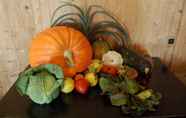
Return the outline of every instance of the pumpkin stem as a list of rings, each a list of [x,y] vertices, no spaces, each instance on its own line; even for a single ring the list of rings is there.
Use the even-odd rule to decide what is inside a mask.
[[[73,54],[72,51],[68,50],[65,50],[64,52],[64,56],[66,60],[66,64],[67,63],[69,67],[73,67],[74,66],[74,62],[72,58],[73,58]]]

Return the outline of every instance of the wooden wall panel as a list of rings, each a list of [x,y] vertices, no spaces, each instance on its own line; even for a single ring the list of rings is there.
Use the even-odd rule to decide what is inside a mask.
[[[1,28],[0,33],[1,36],[0,41],[0,69],[0,76],[1,74],[0,82],[1,88],[0,92],[3,94],[6,92],[15,81],[17,75],[22,68],[26,64],[27,60],[27,51],[28,43],[30,38],[33,34],[33,25],[34,27],[32,20],[33,19],[31,14],[32,12],[28,10],[25,10],[25,5],[27,5],[29,1],[30,0],[24,0],[18,1],[20,0],[14,0],[14,3],[10,0],[6,0],[6,1],[1,0],[0,3],[0,9],[1,17],[0,24]]]
[[[178,78],[179,79],[186,85],[186,0],[184,3],[184,7],[183,11],[181,11],[183,15],[182,16],[180,23],[181,24],[179,28],[176,42],[174,51],[173,51],[172,55],[171,68],[174,72]]]
[[[181,20],[180,23],[181,24],[179,28],[179,32],[178,32],[176,44],[174,52],[172,54],[172,62],[171,66],[172,70],[176,72],[177,73],[184,73],[186,76],[186,0],[184,3],[184,7],[183,11],[181,11],[183,15]]]
[[[184,63],[186,59],[186,55],[183,53],[186,46],[185,38],[186,38],[185,32],[186,24],[186,9],[183,10],[185,0],[62,0],[64,1],[73,2],[82,6],[87,6],[91,4],[96,4],[100,5],[104,7],[115,15],[121,22],[126,24],[130,32],[133,42],[137,42],[141,44],[148,49],[151,55],[160,57],[165,62],[173,68],[179,68]],[[0,43],[0,76],[1,74],[0,83],[0,96],[4,95],[10,87],[15,81],[19,72],[28,64],[28,48],[32,37],[38,32],[42,30],[50,25],[50,19],[55,8],[61,4],[61,0],[0,0],[0,15],[1,13],[0,22],[0,36],[1,34]],[[174,38],[176,39],[174,44],[168,44],[168,38]],[[72,9],[66,8],[67,11]],[[182,62],[178,65],[177,62]]]

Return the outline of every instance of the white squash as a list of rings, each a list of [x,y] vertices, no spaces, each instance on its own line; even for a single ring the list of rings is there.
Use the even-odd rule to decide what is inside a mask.
[[[108,51],[108,52],[104,54],[102,58],[103,64],[108,65],[110,65],[120,67],[123,63],[123,59],[120,53],[119,53],[115,51]]]

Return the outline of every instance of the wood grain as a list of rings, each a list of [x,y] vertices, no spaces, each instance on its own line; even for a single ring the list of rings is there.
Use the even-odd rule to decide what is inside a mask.
[[[16,0],[12,3],[11,0],[6,0],[8,1],[0,1],[0,9],[1,15],[2,15],[0,24],[1,26],[0,34],[1,36],[0,41],[1,39],[0,48],[0,53],[1,57],[0,61],[1,67],[0,71],[1,77],[0,82],[1,88],[0,92],[3,94],[7,93],[6,92],[15,81],[17,75],[27,62],[27,55],[28,43],[30,38],[33,34],[33,23],[32,19],[31,12],[30,10],[26,10],[25,7],[29,2],[29,0],[24,0],[18,1],[20,0]]]
[[[185,32],[186,30],[186,5],[184,5],[185,0],[119,0],[62,0],[64,1],[73,2],[79,4],[83,7],[93,4],[100,5],[104,7],[116,16],[121,22],[127,26],[131,36],[133,42],[139,43],[148,49],[149,53],[153,56],[158,56],[168,65],[175,71],[178,70],[185,70],[181,69],[186,66],[186,56],[184,51],[186,46],[185,38],[186,38]],[[38,32],[50,26],[50,19],[55,8],[61,4],[61,0],[0,0],[0,14],[4,17],[0,17],[0,58],[0,72],[1,76],[0,81],[0,96],[4,95],[15,81],[19,72],[23,70],[28,63],[28,54],[29,44],[33,36]],[[172,44],[168,44],[169,39],[174,38],[176,42]],[[65,12],[73,9],[67,8],[66,7]]]
[[[185,75],[186,71],[186,52],[185,54],[186,48],[186,0],[184,3],[184,9],[180,11],[183,15],[181,20],[180,22],[180,26],[178,32],[179,30],[176,40],[176,44],[174,45],[176,45],[174,50],[172,54],[172,60],[171,67],[173,71],[176,71],[174,72],[181,74],[179,73],[184,73]],[[186,81],[185,82],[186,84]]]

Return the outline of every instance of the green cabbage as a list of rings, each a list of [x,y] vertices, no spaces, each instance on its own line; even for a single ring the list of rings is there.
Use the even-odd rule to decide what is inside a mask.
[[[18,78],[16,82],[16,87],[20,94],[29,96],[30,99],[34,102],[40,104],[50,103],[53,100],[59,95],[60,91],[60,87],[63,81],[64,76],[63,73],[63,72],[60,66],[52,64],[44,64],[46,65],[41,65],[37,67],[31,68],[28,69],[21,73]]]

